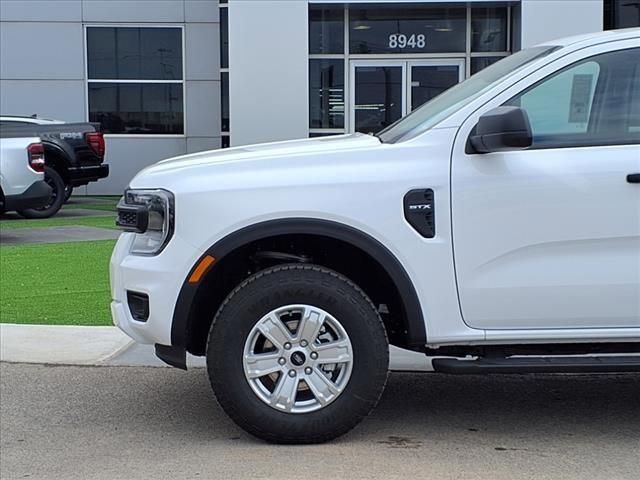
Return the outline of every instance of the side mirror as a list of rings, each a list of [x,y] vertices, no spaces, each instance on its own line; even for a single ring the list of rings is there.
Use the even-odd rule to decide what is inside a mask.
[[[481,116],[469,139],[476,153],[485,153],[526,149],[532,145],[532,132],[526,111],[518,107],[502,106],[489,111]]]

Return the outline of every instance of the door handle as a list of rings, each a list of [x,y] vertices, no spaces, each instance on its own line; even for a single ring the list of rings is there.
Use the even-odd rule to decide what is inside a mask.
[[[640,183],[640,173],[635,173],[631,174],[628,174],[626,178],[628,183]]]

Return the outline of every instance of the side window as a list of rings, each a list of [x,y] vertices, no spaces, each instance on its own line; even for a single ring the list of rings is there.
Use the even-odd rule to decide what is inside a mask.
[[[595,94],[595,89],[600,73],[600,65],[596,62],[590,61],[575,66],[556,75],[526,93],[520,97],[520,107],[526,110],[535,136],[561,135],[587,132]]]
[[[640,62],[636,62],[632,79],[631,92],[631,99],[629,103],[629,111],[630,109],[628,126],[630,134],[636,134],[639,139],[637,143],[640,143]]]
[[[510,100],[504,105],[523,107],[529,118],[533,135],[533,148],[554,148],[639,143],[640,121],[640,49],[634,48],[597,55],[571,65],[539,82]]]

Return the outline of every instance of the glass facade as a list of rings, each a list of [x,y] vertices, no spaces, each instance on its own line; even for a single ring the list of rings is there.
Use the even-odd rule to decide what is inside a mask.
[[[376,132],[459,82],[511,53],[511,8],[507,3],[493,2],[485,8],[444,2],[439,4],[429,3],[313,4],[309,5],[309,135],[336,134],[353,131]]]
[[[320,7],[316,8],[311,8],[309,12],[309,52],[312,54],[340,54],[344,52],[344,13],[342,9],[337,9],[330,7]]]
[[[228,68],[229,64],[228,53],[228,7],[224,6],[221,6],[220,11],[220,68]]]
[[[229,87],[229,46],[228,23],[228,5],[226,1],[220,1],[220,81],[221,103],[221,148],[226,148],[230,147],[230,110]]]
[[[91,27],[87,29],[87,52],[88,78],[95,79],[146,80],[182,80],[182,30],[177,28]]]
[[[184,130],[183,119],[183,90],[181,84],[131,83],[97,83],[91,82],[88,87],[89,108],[89,121],[101,123],[103,133],[118,134],[182,134]]]
[[[508,50],[508,31],[507,27],[508,17],[508,9],[504,8],[471,8],[471,52],[502,52]]]
[[[363,66],[355,70],[354,79],[356,85],[359,85],[363,88],[356,88],[354,98],[354,121],[359,132],[374,133],[386,127],[402,117],[403,75],[403,66],[380,66]]]
[[[349,9],[349,49],[351,54],[378,54],[464,52],[466,47],[466,8],[440,8],[415,6],[409,5],[379,6],[371,5]]]
[[[418,65],[411,67],[411,110],[413,110],[435,97],[459,82],[460,74],[458,66]]]
[[[472,75],[487,67],[500,60],[505,57],[499,56],[493,56],[495,57],[487,56],[482,57],[471,57],[471,75]]]
[[[87,50],[88,108],[90,121],[101,123],[103,132],[114,134],[173,134],[184,135],[184,113],[182,41],[183,29],[178,27],[86,27]]]
[[[520,36],[519,16],[514,22],[511,4],[517,12],[517,2],[411,2],[319,4],[314,2],[308,6],[309,132],[315,135],[337,134],[358,129],[372,131],[415,109],[456,82],[472,75],[510,54],[513,48],[512,35]],[[173,27],[148,21],[139,25],[124,20],[122,24],[106,23],[102,26],[86,25],[86,90],[89,120],[102,123],[104,131],[115,134],[184,135],[184,100],[190,96],[185,90],[183,48],[184,26],[177,20]],[[226,0],[219,0],[219,41],[220,65],[220,133],[223,145],[230,144],[229,53],[229,8]],[[603,0],[604,29],[640,27],[640,0]],[[450,64],[418,65],[413,62],[449,59]],[[376,65],[357,63],[368,59],[376,60]],[[403,65],[391,64],[397,60],[404,61]],[[218,18],[207,20],[214,24]]]
[[[230,127],[229,114],[229,75],[228,71],[224,71],[226,72],[221,72],[221,132],[229,132]]]
[[[640,27],[640,0],[604,0],[604,30],[634,27]]]
[[[344,128],[344,61],[340,59],[309,59],[309,123],[311,128]]]

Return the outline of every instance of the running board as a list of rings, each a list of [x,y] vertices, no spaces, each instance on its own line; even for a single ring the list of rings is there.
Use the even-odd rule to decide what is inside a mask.
[[[597,373],[620,372],[640,372],[640,356],[591,356],[587,357],[522,357],[492,358],[480,357],[474,360],[466,360],[451,358],[433,358],[432,364],[435,371],[439,373],[460,374],[490,374],[531,373]]]

